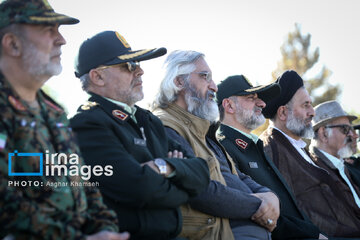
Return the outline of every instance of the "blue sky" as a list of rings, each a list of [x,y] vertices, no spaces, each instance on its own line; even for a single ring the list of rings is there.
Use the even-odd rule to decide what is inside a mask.
[[[244,74],[254,84],[264,84],[270,81],[272,72],[281,58],[280,47],[286,39],[287,34],[295,29],[295,23],[300,23],[302,33],[310,33],[312,37],[312,48],[320,47],[320,59],[311,74],[317,73],[324,64],[332,71],[330,82],[341,84],[342,94],[339,99],[346,110],[360,112],[359,96],[360,92],[360,82],[358,78],[360,41],[360,0],[304,0],[300,1],[288,0],[138,0],[130,1],[114,0],[48,0],[56,11],[78,18],[81,23],[70,26],[62,26],[60,30],[68,43],[62,48],[62,60],[63,70],[62,74],[49,80],[47,84],[55,91],[60,102],[66,106],[70,116],[74,114],[78,106],[87,100],[87,96],[82,90],[78,79],[74,76],[73,64],[76,53],[81,43],[87,38],[99,32],[106,30],[118,31],[135,50],[156,47],[166,47],[169,52],[179,49],[200,51],[206,55],[206,59],[213,72],[213,76],[216,83],[233,74]],[[143,83],[145,98],[139,105],[145,107],[153,99],[163,75],[162,65],[166,56],[157,59],[141,62],[144,70]]]

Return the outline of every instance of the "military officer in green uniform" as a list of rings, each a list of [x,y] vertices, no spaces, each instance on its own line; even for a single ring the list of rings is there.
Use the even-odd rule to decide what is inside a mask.
[[[71,125],[76,135],[86,163],[92,165],[112,165],[114,174],[110,177],[100,176],[93,176],[92,180],[100,182],[100,189],[104,198],[104,202],[118,213],[120,231],[129,231],[133,239],[173,239],[179,234],[182,226],[182,219],[179,207],[206,188],[209,182],[209,172],[206,162],[200,158],[184,157],[179,145],[167,138],[164,128],[160,120],[150,112],[135,105],[139,101],[143,98],[142,81],[142,76],[144,72],[138,62],[162,56],[167,52],[165,48],[137,50],[132,50],[126,40],[116,31],[104,31],[84,41],[80,47],[75,63],[76,76],[80,78],[83,88],[90,96],[88,102],[80,107],[77,114],[71,119]]]
[[[277,226],[272,233],[272,239],[318,239],[320,233],[316,226],[312,223],[304,213],[299,210],[292,193],[281,174],[273,163],[264,154],[262,141],[256,135],[251,133],[251,131],[263,124],[266,120],[262,114],[262,110],[265,106],[267,101],[279,95],[280,91],[279,85],[274,83],[267,85],[254,87],[243,75],[235,75],[227,78],[218,85],[217,97],[219,106],[221,124],[220,129],[220,141],[236,163],[239,169],[260,184],[268,187],[275,192],[280,199],[281,205],[280,216],[277,223]]]
[[[129,233],[119,234],[116,215],[104,205],[99,190],[86,183],[79,174],[68,175],[68,171],[58,174],[51,175],[46,173],[45,168],[55,166],[51,163],[46,163],[46,156],[52,154],[62,154],[67,156],[81,153],[74,141],[64,110],[48,96],[39,89],[49,78],[60,73],[62,69],[60,62],[61,48],[66,42],[58,30],[60,24],[74,24],[80,22],[76,19],[56,13],[46,1],[34,0],[7,0],[0,3],[0,36],[1,40],[0,71],[0,110],[1,114],[0,129],[0,239],[118,239],[123,240],[129,238]],[[81,167],[81,156],[78,164],[73,165],[76,169]],[[72,182],[77,185],[72,187]]]

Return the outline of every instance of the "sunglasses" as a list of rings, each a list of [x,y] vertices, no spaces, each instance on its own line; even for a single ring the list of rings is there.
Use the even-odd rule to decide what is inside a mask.
[[[209,72],[204,71],[202,72],[192,72],[193,74],[197,74],[202,78],[206,80],[206,82],[210,83],[212,80],[212,74]]]
[[[354,131],[354,130],[353,126],[344,124],[340,124],[338,125],[333,125],[325,126],[325,128],[339,128],[339,129],[344,135],[348,135],[350,131]]]
[[[130,72],[134,72],[138,66],[139,68],[140,66],[140,62],[134,61],[129,61],[131,62],[127,62],[113,65],[105,66],[98,67],[97,69],[104,69],[112,67],[122,67],[126,66],[129,71]]]

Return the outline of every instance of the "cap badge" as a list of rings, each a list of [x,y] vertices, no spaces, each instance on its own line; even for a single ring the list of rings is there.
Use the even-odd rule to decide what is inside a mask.
[[[130,46],[127,42],[123,36],[122,36],[117,32],[115,32],[115,33],[117,37],[126,48],[130,48]]]
[[[129,115],[119,110],[113,110],[112,113],[113,115],[123,121],[127,119]]]
[[[47,9],[52,10],[53,10],[51,6],[50,5],[47,0],[43,0],[43,3]]]
[[[248,144],[248,143],[241,139],[236,139],[235,141],[237,145],[243,149],[247,149],[246,148]]]

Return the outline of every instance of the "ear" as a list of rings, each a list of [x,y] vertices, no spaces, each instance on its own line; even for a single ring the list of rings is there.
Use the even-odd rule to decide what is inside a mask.
[[[280,120],[282,121],[286,121],[288,116],[288,110],[286,106],[280,106],[277,111],[277,115]]]
[[[174,80],[174,82],[177,87],[182,89],[183,88],[184,88],[185,83],[183,78],[179,76],[177,76]]]
[[[93,70],[90,70],[89,74],[91,81],[91,83],[95,85],[95,86],[102,87],[105,85],[104,77],[104,73],[99,70],[95,69],[91,69]]]
[[[228,98],[224,98],[226,99],[223,99],[222,103],[223,109],[224,107],[225,113],[227,113],[234,114],[236,111],[236,107],[235,102]]]
[[[328,140],[328,136],[327,132],[323,126],[322,126],[317,130],[318,134],[318,138],[323,142],[327,142]]]
[[[6,33],[3,37],[1,42],[2,46],[2,51],[6,54],[14,57],[18,57],[21,56],[22,50],[22,44],[20,40],[17,36],[12,33]]]

